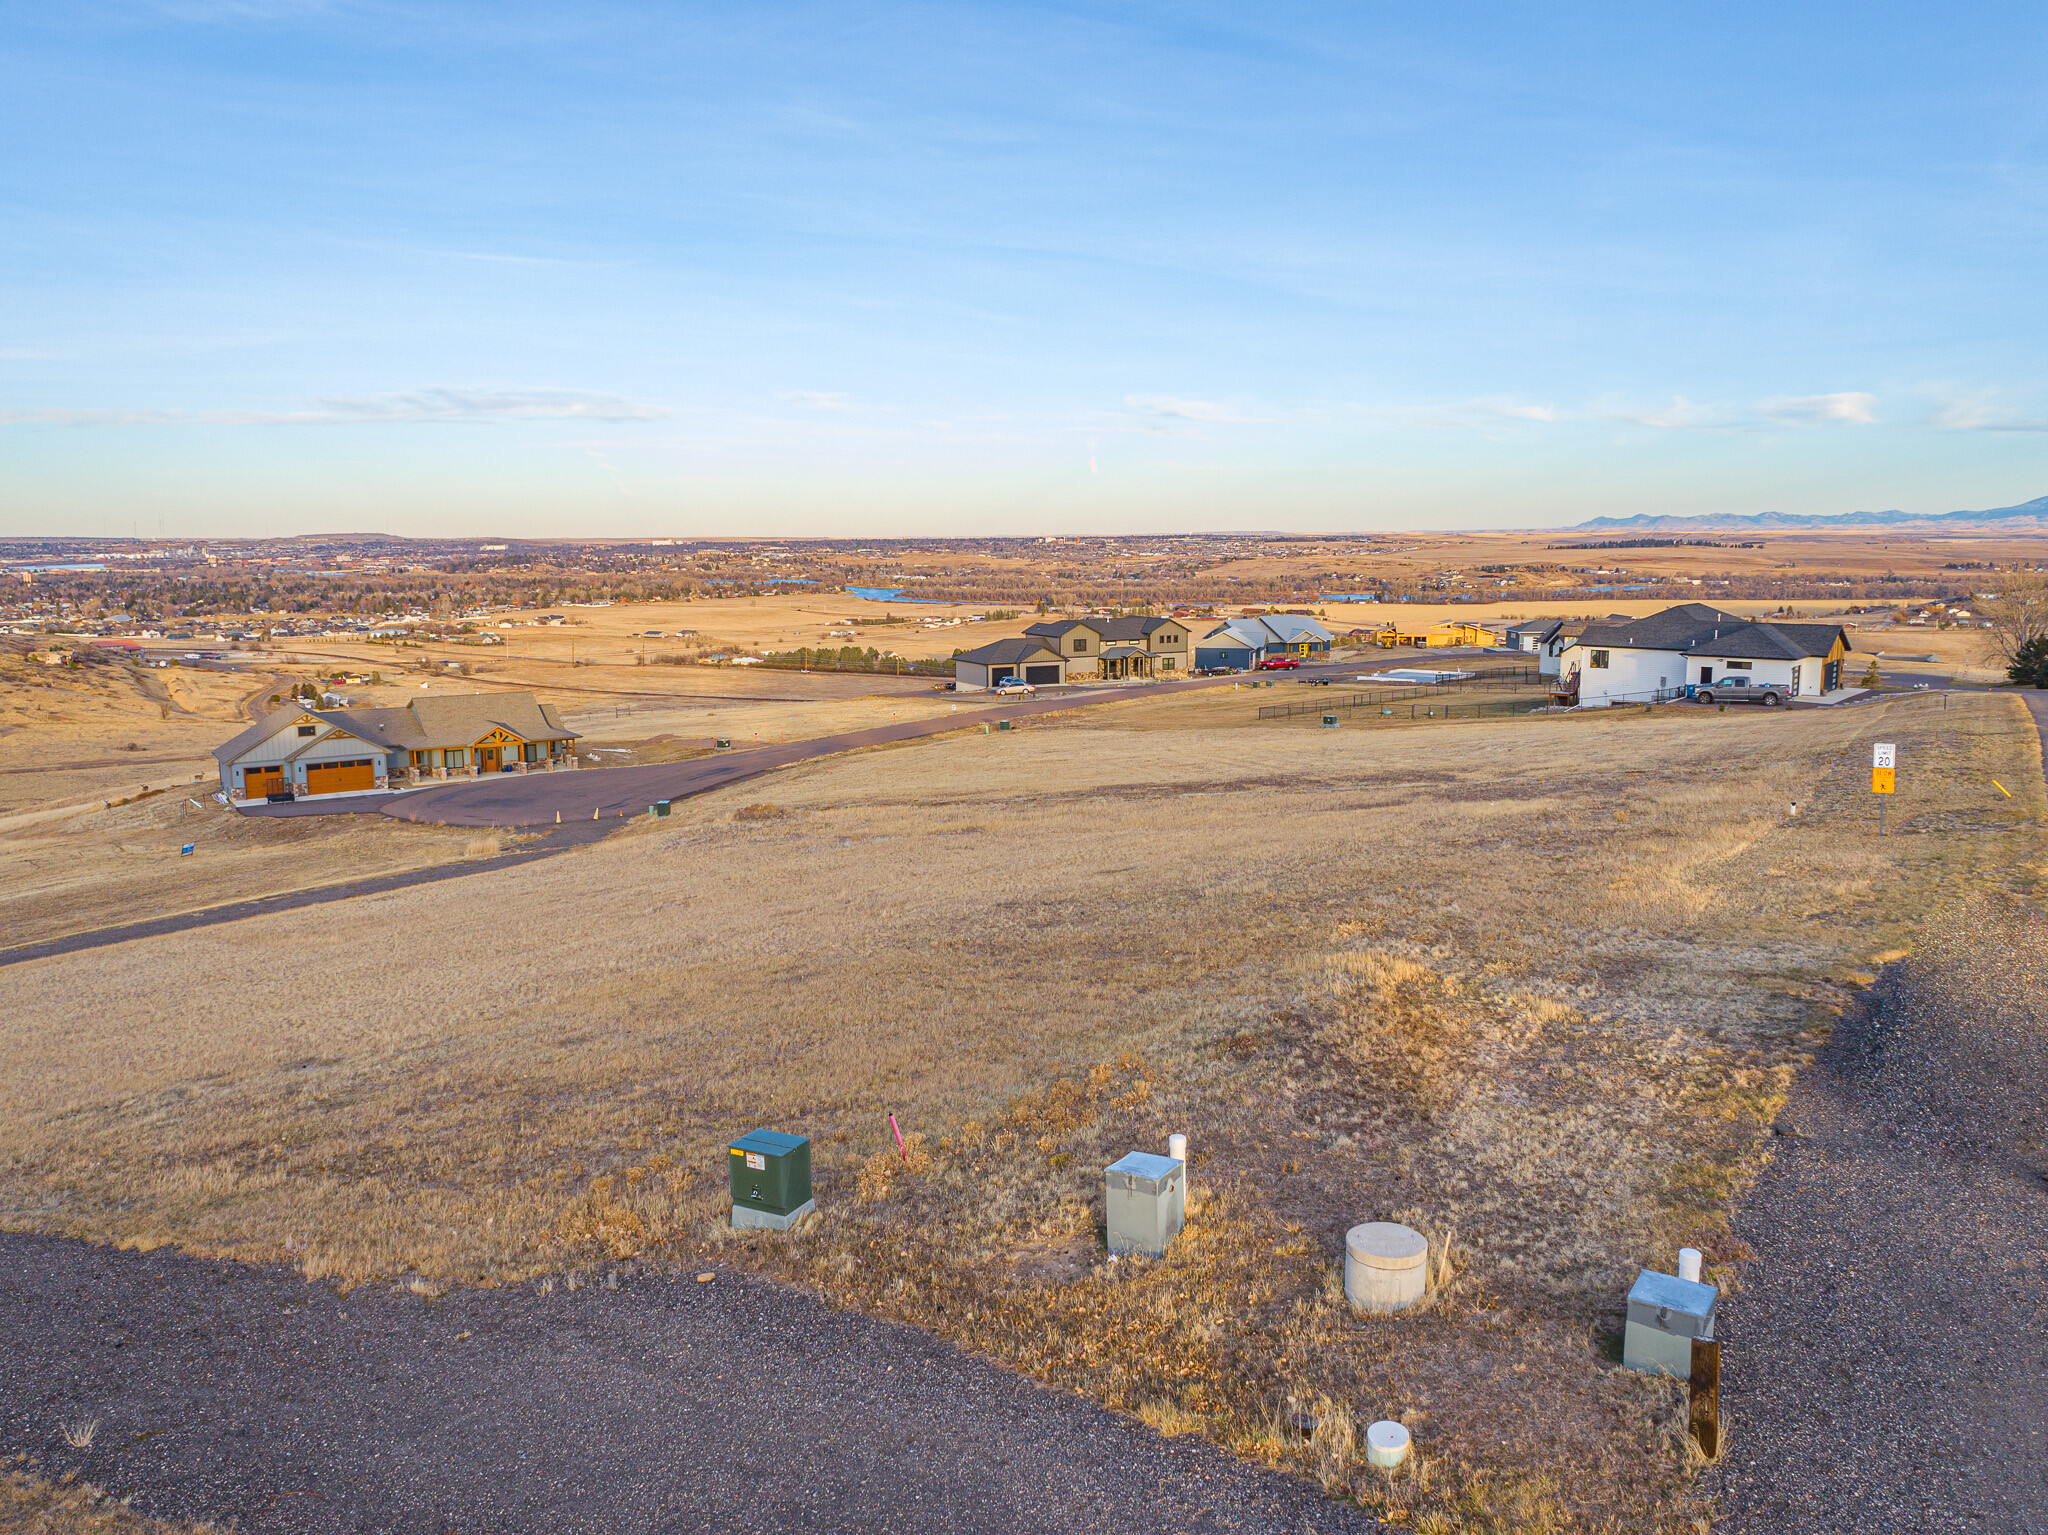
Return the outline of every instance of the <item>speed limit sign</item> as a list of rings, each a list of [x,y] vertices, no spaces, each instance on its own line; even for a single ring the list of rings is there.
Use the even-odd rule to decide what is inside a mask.
[[[1896,769],[1896,743],[1879,742],[1873,745],[1873,767],[1877,769]]]

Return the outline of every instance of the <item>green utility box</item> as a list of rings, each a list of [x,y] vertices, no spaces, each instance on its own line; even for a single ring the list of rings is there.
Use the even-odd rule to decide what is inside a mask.
[[[758,1228],[784,1230],[815,1209],[811,1181],[810,1146],[807,1138],[764,1129],[755,1131],[729,1144],[730,1189],[733,1203],[732,1224],[735,1229]]]
[[[730,750],[732,746],[732,742],[730,738],[715,738],[714,743],[714,750],[721,751]]]
[[[1333,714],[1326,714],[1322,716],[1321,724],[1325,728],[1337,728],[1340,722],[1337,716]]]
[[[648,813],[650,817],[663,818],[668,817],[671,812],[671,801],[664,800],[649,804]]]
[[[1006,719],[996,722],[996,729],[1001,732],[1009,732],[1012,728],[1012,722]]]

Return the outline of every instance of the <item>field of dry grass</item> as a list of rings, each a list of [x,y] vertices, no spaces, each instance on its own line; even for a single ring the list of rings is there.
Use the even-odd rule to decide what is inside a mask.
[[[2038,881],[2045,796],[2031,726],[2010,697],[1810,712],[1655,713],[1284,734],[1140,717],[1141,704],[806,765],[687,805],[584,852],[491,876],[0,970],[0,1209],[8,1226],[297,1264],[311,1276],[435,1289],[717,1253],[866,1310],[915,1322],[1176,1432],[1198,1431],[1430,1530],[1691,1530],[1700,1517],[1676,1391],[1614,1367],[1620,1298],[1635,1268],[1696,1244],[1730,1278],[1729,1203],[1755,1171],[1788,1075],[1931,900]],[[1189,1232],[1165,1261],[1109,1264],[1100,1251],[1101,1165],[1174,1129],[1193,1137]],[[720,1228],[726,1138],[761,1123],[813,1135],[822,1214],[796,1235],[732,1237]],[[1340,1303],[1342,1232],[1370,1218],[1403,1218],[1431,1235],[1438,1288],[1421,1314],[1366,1321]],[[1383,1414],[1413,1425],[1420,1459],[1392,1481],[1360,1465],[1357,1431]],[[1873,737],[1901,743],[1893,838],[1876,839],[1865,770]],[[916,1136],[906,1162],[888,1148],[888,1112]]]
[[[453,860],[490,841],[461,830],[411,824],[372,814],[322,818],[251,818],[213,803],[201,787],[0,830],[0,948],[27,945],[78,932]]]
[[[41,805],[133,793],[139,785],[211,771],[210,751],[248,723],[242,701],[267,679],[181,669],[140,670],[112,661],[83,666],[46,666],[29,659],[30,641],[0,638],[0,816]]]

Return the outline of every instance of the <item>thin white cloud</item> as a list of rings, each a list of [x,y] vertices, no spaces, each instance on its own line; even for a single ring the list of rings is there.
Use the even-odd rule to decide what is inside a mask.
[[[833,411],[845,411],[853,408],[850,396],[844,393],[820,391],[791,391],[778,396],[785,401],[810,409]]]
[[[1763,401],[1759,407],[1761,414],[1772,420],[1795,424],[1824,425],[1844,424],[1866,425],[1875,423],[1876,396],[1866,392],[1838,392],[1817,395],[1777,397]]]
[[[2010,432],[2033,433],[2048,432],[2048,418],[2018,416],[1996,409],[1990,392],[1979,392],[1965,396],[1949,398],[1941,403],[1933,418],[1933,426],[1942,431]]]
[[[1610,408],[1601,412],[1608,420],[1660,430],[1691,429],[1727,429],[1736,424],[1727,414],[1698,404],[1682,396],[1674,396],[1669,406],[1645,409]]]
[[[1210,424],[1250,424],[1260,419],[1242,413],[1234,407],[1219,402],[1154,395],[1132,395],[1125,397],[1123,404],[1127,411],[1146,417]]]
[[[84,427],[175,425],[324,425],[422,423],[479,423],[504,420],[587,420],[619,423],[665,419],[676,415],[671,408],[606,394],[556,389],[502,390],[465,390],[439,388],[374,395],[319,397],[308,410],[280,411],[235,409],[210,411],[73,409],[63,408],[0,411],[0,425],[48,425]]]
[[[1787,426],[1867,425],[1876,423],[1877,396],[1866,392],[1849,391],[1807,396],[1774,396],[1750,406],[1708,405],[1677,394],[1667,406],[1649,407],[1609,404],[1596,413],[1606,420],[1657,430],[1748,432]]]

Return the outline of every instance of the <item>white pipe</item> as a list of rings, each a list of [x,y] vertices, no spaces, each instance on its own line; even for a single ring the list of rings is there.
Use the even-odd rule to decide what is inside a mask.
[[[1169,1154],[1172,1159],[1185,1163],[1187,1158],[1187,1136],[1183,1134],[1171,1134],[1169,1138]]]
[[[1702,1254],[1699,1250],[1690,1248],[1680,1248],[1678,1258],[1678,1277],[1683,1280],[1695,1283],[1701,1282],[1702,1266]]]

